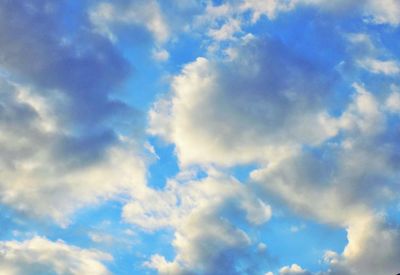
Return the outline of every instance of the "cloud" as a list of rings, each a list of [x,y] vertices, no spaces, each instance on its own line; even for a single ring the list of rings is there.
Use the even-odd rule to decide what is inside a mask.
[[[272,161],[285,157],[299,144],[318,144],[336,133],[325,122],[326,116],[322,107],[329,91],[329,80],[310,63],[296,56],[280,42],[268,39],[263,40],[253,39],[236,48],[238,54],[231,60],[211,60],[200,58],[184,67],[181,73],[173,79],[170,95],[157,101],[149,114],[150,126],[149,133],[160,136],[176,145],[177,154],[182,165],[214,163],[224,165],[232,165],[257,161]]]
[[[139,156],[134,141],[121,137],[117,137],[107,132],[87,137],[82,135],[78,136],[70,133],[70,129],[61,123],[56,115],[57,111],[54,105],[45,98],[23,87],[12,85],[3,81],[0,89],[1,107],[0,127],[2,134],[0,141],[0,179],[0,202],[29,215],[43,218],[51,217],[61,224],[66,224],[70,215],[78,208],[88,204],[95,203],[102,199],[112,199],[118,194],[132,192],[132,183],[139,185],[145,183],[145,164]]]
[[[225,47],[218,42],[232,40],[247,34],[241,30],[255,24],[264,15],[270,20],[274,20],[283,14],[293,12],[299,9],[309,8],[333,15],[339,18],[356,14],[366,22],[373,24],[388,24],[396,27],[399,23],[400,5],[394,0],[386,0],[383,6],[379,0],[348,1],[342,0],[333,2],[325,0],[269,0],[265,1],[249,0],[232,0],[217,4],[212,1],[199,1],[195,0],[187,1],[174,0],[167,3],[157,0],[148,1],[136,0],[120,0],[118,1],[103,1],[92,6],[90,13],[90,20],[97,32],[104,35],[114,42],[120,37],[128,37],[123,33],[129,30],[144,40],[145,35],[141,34],[141,30],[150,33],[156,44],[160,45],[170,41],[174,41],[182,33],[189,33],[194,37],[204,37],[202,44],[210,44],[211,48]]]
[[[1,101],[0,110],[0,128],[2,133],[0,155],[0,202],[30,215],[43,218],[51,217],[61,224],[66,224],[70,215],[78,208],[88,204],[97,202],[101,199],[110,199],[121,193],[131,192],[132,183],[143,184],[145,176],[145,163],[140,155],[141,127],[137,120],[141,115],[123,102],[111,98],[116,87],[125,80],[130,71],[130,66],[113,45],[106,39],[89,31],[84,11],[75,13],[68,21],[70,25],[64,25],[64,17],[69,15],[63,12],[69,5],[68,1],[52,1],[40,0],[33,3],[5,1],[0,2],[0,49],[1,63],[0,92]],[[125,128],[124,135],[118,133],[122,124]]]
[[[238,20],[234,20],[232,19],[223,25],[218,29],[211,29],[209,32],[209,36],[213,38],[213,39],[217,41],[221,41],[233,39],[235,33],[239,32],[241,30],[240,25],[240,21]]]
[[[286,13],[305,6],[317,8],[325,12],[336,14],[341,17],[344,14],[356,13],[360,15],[360,17],[365,17],[367,22],[374,24],[387,24],[397,26],[400,22],[399,18],[400,12],[400,4],[395,0],[387,0],[383,1],[375,0],[369,0],[355,1],[357,0],[346,1],[342,0],[333,2],[328,0],[270,0],[262,2],[254,0],[244,0],[241,7],[242,9],[252,11],[253,21],[257,21],[263,14],[270,19],[274,19],[282,13]],[[243,1],[232,1],[233,3],[237,2],[241,3]]]
[[[385,0],[381,1],[377,0],[368,0],[366,7],[366,13],[372,17],[371,22],[378,24],[390,24],[397,27],[400,23],[400,3],[395,0]]]
[[[371,86],[370,80],[382,78],[379,85],[381,90],[385,91],[389,89],[397,82],[396,77],[400,71],[400,67],[395,52],[385,43],[383,43],[383,37],[379,34],[368,31],[357,33],[343,33],[343,41],[346,45],[345,50],[347,55],[337,67],[343,78],[352,83],[356,79],[362,79]]]
[[[218,172],[212,172],[211,175],[203,180],[183,179],[179,179],[169,180],[167,185],[161,192],[150,188],[143,189],[142,192],[136,192],[134,199],[131,203],[126,205],[124,209],[124,216],[127,221],[138,225],[145,229],[150,230],[159,229],[165,227],[176,227],[180,225],[183,219],[198,209],[209,208],[213,211],[217,211],[225,206],[233,207],[235,210],[243,213],[247,221],[255,225],[265,223],[271,217],[271,207],[258,198],[248,189],[235,179],[224,176]],[[236,200],[240,202],[235,205],[230,205]]]
[[[391,112],[397,113],[400,112],[400,94],[398,90],[399,89],[395,87],[397,86],[393,86],[392,90],[393,90],[389,97],[387,98],[386,103],[386,108]]]
[[[321,274],[326,275],[334,275],[338,274],[353,275],[365,273],[371,273],[380,275],[389,274],[397,274],[399,267],[397,260],[400,254],[399,244],[400,242],[400,235],[396,226],[390,225],[383,216],[375,215],[377,216],[361,217],[358,220],[354,219],[353,224],[347,228],[348,236],[348,244],[340,256],[335,252],[327,250],[324,256],[324,261],[330,265],[329,269]]]
[[[369,59],[370,58],[362,60],[359,61],[359,65],[365,69],[372,72],[372,73],[379,74],[379,73],[387,75],[395,75],[399,73],[400,73],[400,68],[399,64],[395,61],[391,60],[381,61],[383,60]]]
[[[92,33],[83,27],[76,31],[74,35],[64,26],[60,23],[63,16],[62,9],[68,7],[67,2],[61,1],[56,4],[52,1],[40,0],[31,5],[26,3],[5,1],[1,3],[1,22],[0,35],[2,59],[2,68],[7,71],[16,82],[32,86],[43,95],[50,96],[56,91],[60,92],[67,109],[63,110],[67,119],[71,119],[83,127],[91,123],[98,123],[104,120],[107,116],[125,108],[123,103],[108,99],[114,88],[126,78],[130,70],[127,62],[113,46],[105,39]],[[76,20],[76,23],[85,24],[85,20],[78,14],[71,21]],[[40,33],[40,40],[36,35]]]
[[[108,254],[99,251],[93,250],[82,249],[78,247],[71,246],[61,241],[53,242],[41,237],[35,237],[32,239],[21,242],[13,241],[0,241],[0,269],[3,274],[10,275],[43,274],[68,274],[72,275],[87,274],[106,275],[111,274],[102,262],[107,261],[111,261],[112,257]]]
[[[147,36],[142,34],[143,30],[149,34],[154,42],[159,46],[177,38],[180,33],[189,31],[191,29],[196,17],[204,12],[203,4],[199,1],[195,0],[189,0],[185,1],[179,0],[172,0],[167,2],[156,0],[147,1],[143,0],[125,0],[111,1],[107,0],[96,3],[90,7],[90,22],[93,24],[95,31],[115,42],[120,38],[125,38],[132,39],[132,35],[137,35],[140,39],[135,39],[139,42]]]
[[[279,275],[311,275],[311,273],[305,270],[298,265],[297,264],[293,264],[290,266],[286,266],[281,268],[279,272]]]
[[[260,39],[236,39],[228,57],[200,57],[185,66],[179,74],[173,78],[170,93],[158,100],[149,113],[149,133],[160,137],[176,146],[176,152],[182,168],[194,165],[234,166],[245,163],[257,163],[261,168],[251,174],[255,185],[266,191],[260,198],[278,196],[297,213],[322,223],[338,226],[347,231],[348,243],[331,267],[332,274],[358,274],[367,272],[369,268],[378,274],[393,273],[396,267],[398,237],[389,221],[381,217],[388,203],[393,203],[398,196],[397,182],[398,146],[395,140],[398,136],[389,124],[390,116],[396,114],[396,92],[383,91],[381,95],[376,95],[361,84],[352,84],[355,91],[349,104],[336,116],[329,115],[331,89],[334,80],[325,78],[326,74],[333,75],[332,71],[325,72],[307,60],[299,57],[283,44],[270,38]],[[395,75],[397,64],[387,51],[379,46],[373,38],[365,34],[350,34],[347,38],[350,43],[345,62],[352,61],[358,66],[375,74]],[[178,255],[174,261],[169,261],[159,255],[149,265],[167,270],[180,267],[191,261],[189,256],[183,261]],[[211,16],[227,18],[235,13],[232,6],[227,3],[209,10]],[[310,1],[302,4],[321,7],[326,12],[337,12],[343,2],[328,5],[326,1]],[[357,12],[374,17],[376,13],[369,11],[370,2],[351,3]],[[376,243],[379,239],[389,247],[387,253],[371,251],[367,243]],[[196,242],[190,235],[177,244],[175,249],[184,251],[185,243]],[[387,267],[382,270],[377,270],[378,261]],[[287,273],[297,270],[287,266]],[[300,268],[299,272],[310,273]],[[379,253],[386,255],[380,258]]]
[[[148,230],[152,230],[167,227],[172,228],[175,233],[175,238],[172,243],[176,251],[176,255],[173,261],[168,261],[161,255],[156,254],[144,265],[158,270],[162,274],[185,274],[192,272],[200,272],[206,274],[221,274],[226,271],[230,274],[241,274],[240,272],[255,270],[268,262],[268,255],[265,249],[258,250],[252,246],[252,242],[245,232],[237,224],[250,224],[254,226],[267,222],[271,216],[271,207],[264,202],[258,199],[246,186],[231,178],[217,172],[211,172],[207,178],[200,180],[185,180],[181,182],[171,179],[164,191],[148,191],[149,193],[125,206],[124,211],[125,220]]]
[[[169,58],[169,52],[164,49],[160,49],[158,50],[154,50],[153,53],[153,59],[157,61],[163,62],[168,60]]]
[[[341,65],[329,71],[303,57],[283,41],[269,37],[259,38],[247,33],[262,16],[268,16],[267,25],[282,14],[305,8],[318,10],[333,22],[350,14],[361,15],[364,23],[398,26],[400,16],[400,5],[394,0],[334,1],[316,0],[225,1],[221,6],[208,1],[84,1],[73,7],[69,1],[38,0],[34,2],[0,1],[0,172],[0,203],[36,218],[51,218],[61,225],[67,225],[72,214],[79,208],[106,200],[124,198],[123,220],[147,233],[166,229],[175,232],[171,246],[175,249],[174,257],[154,253],[144,265],[162,274],[256,274],[270,269],[269,249],[254,237],[254,231],[271,218],[272,211],[267,198],[277,198],[299,215],[346,230],[348,242],[342,251],[326,251],[324,258],[330,269],[323,274],[390,274],[398,271],[400,239],[397,226],[387,215],[387,205],[398,201],[399,134],[393,123],[399,120],[400,97],[397,85],[385,90],[387,83],[374,84],[383,90],[375,94],[361,82],[353,84],[354,92],[347,107],[333,117],[330,106],[337,93],[335,85]],[[181,171],[177,178],[169,179],[164,189],[146,187],[146,167],[149,161],[144,140],[144,117],[115,94],[131,73],[131,66],[120,52],[128,36],[135,37],[128,42],[153,42],[149,52],[155,61],[167,61],[171,52],[171,67],[176,68],[174,47],[178,33],[196,41],[203,40],[208,53],[184,66],[172,79],[170,91],[158,99],[148,113],[149,123],[148,132],[174,145]],[[27,268],[35,273],[55,272],[69,274],[109,274],[102,262],[112,258],[106,254],[36,237],[24,242],[0,241],[0,269],[11,274],[23,274]],[[397,59],[379,45],[377,37],[358,33],[346,35],[348,47],[345,58],[355,69],[349,77],[369,75],[368,84],[383,75],[390,82],[400,71]],[[253,164],[259,168],[251,173],[251,182],[243,183],[217,170],[229,170],[243,164]],[[87,236],[99,245],[109,246],[116,238],[106,232],[91,231]],[[311,274],[294,263],[281,268],[280,274]],[[207,176],[201,176],[196,169],[206,172]]]
[[[169,25],[165,18],[157,1],[147,1],[138,0],[134,1],[119,1],[115,2],[105,1],[97,4],[90,10],[90,19],[96,30],[100,33],[108,37],[112,41],[116,41],[118,37],[115,33],[118,33],[118,29],[121,29],[125,26],[134,30],[135,26],[143,27],[152,34],[153,38],[159,43],[166,42],[170,35]]]
[[[249,0],[237,1],[242,4],[240,5],[240,9],[245,10],[250,10],[252,13],[252,19],[255,23],[262,15],[266,15],[268,18],[273,19],[280,13],[287,12],[295,8],[296,1],[269,0],[266,1]]]
[[[252,179],[270,195],[275,194],[288,204],[296,212],[304,216],[313,218],[320,222],[336,225],[346,229],[348,242],[341,255],[333,257],[331,252],[328,261],[332,265],[327,274],[360,274],[364,273],[383,274],[395,273],[399,267],[396,259],[400,256],[399,243],[399,235],[396,229],[396,225],[390,223],[385,216],[386,206],[398,200],[398,160],[398,151],[397,132],[392,130],[388,120],[389,115],[385,110],[385,99],[378,99],[367,90],[358,85],[354,85],[357,92],[349,106],[337,120],[342,137],[336,142],[332,142],[316,148],[311,151],[304,150],[296,156],[287,159],[275,166],[263,168],[252,173]]]

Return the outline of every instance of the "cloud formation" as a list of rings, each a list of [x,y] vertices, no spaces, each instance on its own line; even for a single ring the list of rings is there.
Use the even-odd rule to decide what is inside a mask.
[[[279,274],[280,275],[310,275],[311,273],[305,270],[298,265],[297,264],[293,264],[290,266],[285,266],[280,269]]]
[[[68,245],[60,241],[53,242],[41,237],[34,237],[33,239],[21,242],[13,241],[4,241],[0,242],[0,269],[3,274],[10,275],[50,274],[71,275],[86,274],[107,275],[111,274],[102,262],[107,261],[112,261],[111,255],[99,251],[82,249],[77,247]]]
[[[398,232],[381,212],[383,207],[390,202],[395,202],[398,198],[398,151],[397,132],[392,131],[387,121],[389,114],[385,112],[384,101],[380,102],[371,93],[359,86],[355,85],[357,92],[347,110],[337,120],[343,132],[343,138],[337,143],[332,143],[325,147],[318,148],[316,152],[303,152],[294,157],[288,159],[276,166],[258,170],[252,173],[253,179],[265,189],[278,195],[295,210],[303,215],[312,217],[325,223],[332,223],[347,229],[348,242],[341,256],[335,254],[328,257],[333,269],[326,274],[358,274],[368,272],[379,274],[395,273],[398,266],[397,261],[400,251],[398,250],[399,236]],[[380,242],[379,246],[370,245],[376,242]]]
[[[140,197],[136,197],[134,201],[124,207],[124,219],[147,230],[153,230],[167,227],[174,228],[175,238],[172,243],[177,253],[174,260],[169,262],[161,255],[153,255],[150,261],[145,264],[163,274],[184,274],[192,272],[200,272],[206,274],[222,274],[226,272],[233,274],[239,274],[257,269],[268,261],[268,254],[264,251],[258,251],[252,246],[252,242],[245,232],[233,221],[240,218],[242,223],[254,226],[267,222],[271,216],[271,210],[270,206],[258,198],[244,185],[233,178],[228,177],[215,171],[209,171],[209,176],[202,180],[193,180],[182,178],[169,181],[164,191],[156,191],[149,189]],[[256,261],[254,257],[260,258]]]
[[[235,49],[234,59],[222,60],[211,60],[200,58],[184,67],[182,73],[173,79],[171,94],[155,103],[149,114],[150,125],[149,133],[158,135],[175,144],[181,165],[210,163],[229,165],[259,161],[275,161],[288,155],[300,144],[318,144],[336,133],[327,126],[323,103],[329,95],[329,80],[315,68],[313,64],[295,55],[279,41],[251,39]]]
[[[138,116],[137,112],[122,102],[114,100],[110,97],[116,86],[128,75],[129,67],[127,62],[107,40],[87,30],[83,26],[75,32],[69,31],[68,26],[64,26],[62,18],[69,15],[61,11],[69,7],[67,2],[55,2],[42,0],[32,4],[19,2],[5,1],[0,2],[0,34],[1,68],[5,73],[1,75],[0,94],[2,100],[0,126],[2,132],[0,166],[0,201],[29,215],[54,218],[59,223],[66,223],[70,214],[80,207],[89,203],[95,203],[100,198],[111,198],[119,193],[129,191],[133,182],[143,183],[145,177],[144,164],[138,155],[137,143],[134,138],[118,135],[118,124],[109,125],[116,115]],[[74,20],[68,24],[86,24],[82,14],[75,14]],[[125,124],[132,128],[124,132],[130,133],[137,127],[134,119],[125,119]]]
[[[316,274],[320,275],[393,274],[399,272],[400,240],[398,213],[400,94],[398,36],[400,5],[396,0],[331,1],[323,0],[294,0],[164,1],[158,0],[18,1],[0,0],[0,210],[8,224],[0,234],[0,273],[13,274],[125,274],[155,272],[162,274]],[[329,230],[335,233],[326,247],[312,234]],[[288,250],[300,246],[316,252],[294,255]],[[100,205],[105,200],[118,200],[115,205]],[[49,241],[59,239],[73,240],[74,246],[61,241]],[[89,246],[105,248],[106,254]],[[345,235],[343,243],[336,233]],[[114,256],[115,263],[106,265]],[[131,106],[139,106],[144,114]],[[293,224],[301,225],[301,232]]]

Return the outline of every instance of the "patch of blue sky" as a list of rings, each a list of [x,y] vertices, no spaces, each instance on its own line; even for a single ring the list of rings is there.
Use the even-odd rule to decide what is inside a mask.
[[[21,240],[25,239],[25,234],[30,228],[27,231],[27,224],[26,217],[20,213],[17,213],[15,210],[8,207],[6,205],[0,204],[0,240],[4,241],[12,239]]]
[[[119,46],[125,57],[130,63],[132,67],[132,74],[123,84],[118,93],[113,95],[144,113],[146,112],[154,101],[158,93],[166,89],[165,84],[162,78],[163,75],[161,66],[152,60],[152,52],[146,44],[142,45],[135,45],[135,42],[124,44],[119,41]]]
[[[214,6],[218,6],[222,5],[228,1],[225,0],[212,0],[212,5]]]
[[[326,250],[331,250],[341,254],[347,243],[346,232],[344,229],[325,224],[317,223],[308,219],[304,219],[290,214],[281,212],[280,215],[274,215],[269,222],[253,231],[259,241],[266,244],[271,254],[272,258],[276,260],[275,264],[276,274],[280,267],[296,263],[310,271],[315,272],[326,269],[326,264],[321,261]]]
[[[172,178],[178,174],[179,170],[178,161],[175,152],[175,146],[173,145],[167,144],[155,137],[149,137],[148,140],[153,147],[157,156],[153,163],[148,167],[148,185],[153,188],[157,189],[161,189],[165,186],[167,179]]]
[[[379,28],[378,30],[374,30],[374,33],[379,33],[379,38],[381,42],[385,47],[391,53],[393,57],[398,57],[400,54],[400,28],[389,28],[386,26],[379,25],[375,28]]]
[[[60,17],[61,26],[63,27],[63,31],[72,35],[81,27],[82,22],[85,22],[85,16],[86,16],[85,12],[84,12],[88,5],[87,1],[65,1],[65,5],[63,7]]]
[[[201,33],[193,33],[190,35],[183,35],[176,41],[171,42],[167,45],[170,52],[170,57],[168,62],[165,68],[173,75],[179,73],[182,69],[185,64],[195,61],[198,57],[205,56],[205,49],[203,41],[203,37]]]
[[[329,93],[329,95],[326,106],[328,113],[335,116],[340,116],[355,90],[350,86],[355,79],[348,74],[355,74],[347,69],[347,65],[342,63],[347,57],[346,49],[347,45],[344,40],[344,30],[334,22],[318,14],[318,11],[311,9],[300,9],[287,14],[282,14],[271,22],[267,17],[263,17],[257,24],[247,27],[246,31],[249,31],[259,37],[268,37],[279,40],[283,43],[295,54],[305,59],[313,65],[322,75],[326,76],[328,82],[326,88],[321,90],[321,93]],[[347,24],[352,25],[354,21]]]
[[[387,206],[386,207],[385,211],[386,219],[388,223],[388,225],[400,230],[400,204],[398,200],[395,200]]]
[[[81,209],[72,219],[72,223],[65,227],[58,226],[53,223],[22,216],[14,211],[4,206],[0,208],[1,217],[0,222],[1,227],[0,234],[0,240],[6,241],[13,240],[22,241],[27,240],[35,236],[42,236],[52,241],[62,240],[70,245],[88,249],[96,249],[108,253],[113,256],[113,261],[105,262],[105,264],[113,274],[125,275],[136,274],[156,274],[143,265],[144,262],[149,260],[153,254],[159,254],[163,255],[170,260],[174,258],[174,251],[171,245],[174,233],[170,230],[161,230],[154,232],[146,232],[130,224],[125,223],[121,219],[121,215],[122,203],[114,201],[110,201],[99,205]]]
[[[106,250],[113,255],[114,261],[107,264],[110,270],[115,274],[127,275],[134,274],[158,274],[155,271],[150,269],[143,264],[150,260],[152,255],[157,254],[163,255],[168,260],[173,260],[175,255],[174,250],[171,244],[171,240],[173,239],[173,232],[166,230],[162,230],[154,232],[144,232],[136,229],[131,237],[135,240],[129,249],[123,247],[119,249],[113,246]],[[117,239],[118,235],[113,236]]]
[[[341,39],[338,27],[337,25],[323,17],[318,15],[318,11],[314,9],[302,9],[293,11],[287,14],[283,13],[275,19],[271,21],[266,17],[262,17],[259,22],[247,28],[246,31],[250,31],[258,37],[271,37],[281,41],[293,51],[301,56],[326,69],[330,69],[341,61],[344,49]]]
[[[255,163],[251,164],[239,165],[230,169],[229,169],[228,173],[230,174],[239,181],[243,183],[246,183],[249,179],[250,173],[258,168],[259,168],[259,164],[256,164]]]
[[[168,256],[174,253],[170,243],[173,234],[167,230],[162,230],[154,232],[146,232],[130,224],[125,223],[121,218],[121,210],[123,205],[119,202],[107,202],[97,207],[89,209],[83,210],[75,217],[75,221],[67,230],[59,229],[59,231],[54,232],[55,236],[60,237],[69,243],[82,247],[93,248],[110,253],[113,257],[113,261],[105,263],[114,274],[128,275],[131,274],[151,274],[149,270],[143,266],[144,262],[149,260],[152,255],[158,253]]]

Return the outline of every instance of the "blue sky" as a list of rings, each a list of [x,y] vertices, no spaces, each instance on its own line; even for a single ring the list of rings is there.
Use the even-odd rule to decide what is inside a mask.
[[[34,0],[14,1],[0,0],[0,275],[81,275],[180,274],[318,275],[395,274],[400,272],[400,130],[400,3],[396,0],[221,0],[93,0],[73,1]]]

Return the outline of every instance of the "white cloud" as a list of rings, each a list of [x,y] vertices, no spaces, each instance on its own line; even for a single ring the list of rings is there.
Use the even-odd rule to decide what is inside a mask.
[[[125,206],[123,214],[125,219],[130,222],[140,226],[144,229],[151,230],[167,227],[178,228],[184,218],[199,209],[208,208],[216,210],[222,205],[236,199],[239,203],[236,206],[243,212],[248,222],[256,225],[264,223],[271,217],[271,207],[258,198],[249,190],[235,179],[224,176],[218,172],[211,172],[209,176],[204,180],[182,179],[173,179],[169,180],[164,190],[158,191],[147,187],[140,192],[134,192],[134,200]]]
[[[21,212],[25,215],[55,220],[58,224],[66,225],[71,215],[76,209],[91,204],[98,203],[103,199],[118,199],[119,194],[130,194],[136,186],[144,185],[145,177],[145,155],[141,154],[142,143],[138,112],[113,96],[114,88],[125,80],[129,72],[129,64],[115,47],[105,38],[88,31],[90,26],[84,10],[76,18],[76,29],[69,29],[61,22],[68,4],[62,1],[55,2],[38,0],[30,3],[14,2],[0,2],[0,50],[2,58],[0,84],[0,204]],[[121,124],[125,127],[124,132],[127,137],[118,134]],[[24,29],[23,35],[19,30]]]
[[[273,19],[280,13],[287,12],[294,9],[297,1],[293,0],[286,1],[282,0],[268,0],[264,1],[252,0],[244,0],[239,9],[246,10],[251,10],[253,15],[252,16],[252,21],[255,22],[263,15],[266,15],[269,19]]]
[[[258,161],[266,161],[275,162],[290,155],[299,144],[317,144],[335,134],[335,129],[330,126],[321,104],[324,99],[322,91],[328,89],[327,80],[305,61],[298,58],[277,41],[262,41],[253,39],[238,47],[236,56],[229,60],[217,61],[200,58],[184,67],[182,73],[173,79],[171,92],[168,97],[159,100],[149,114],[150,125],[149,132],[175,144],[180,163],[185,166],[195,163],[230,165]]]
[[[377,100],[372,93],[366,90],[362,85],[355,83],[353,86],[357,93],[354,96],[353,101],[345,111],[339,120],[339,127],[343,129],[347,129],[349,131],[360,131],[364,134],[375,134],[380,131],[381,131],[384,124],[384,115],[381,110],[382,108]]]
[[[400,3],[395,0],[360,0],[340,0],[336,1],[324,0],[269,0],[265,1],[249,0],[244,0],[241,9],[245,10],[249,10],[252,12],[253,22],[257,21],[263,14],[270,19],[274,19],[282,13],[290,12],[297,8],[304,6],[308,6],[320,9],[327,12],[340,14],[354,12],[367,18],[366,21],[375,24],[388,24],[396,26],[400,23]]]
[[[299,225],[294,225],[290,227],[290,232],[294,233],[298,233],[299,231],[304,230],[306,226],[303,224]]]
[[[347,230],[347,236],[348,242],[341,255],[335,255],[331,252],[327,255],[326,260],[331,263],[331,269],[326,274],[394,274],[398,268],[398,260],[400,256],[399,241],[399,234],[380,212],[385,205],[398,199],[398,188],[394,183],[398,181],[398,163],[394,160],[398,157],[396,139],[386,121],[385,100],[379,100],[360,85],[355,85],[357,93],[352,102],[342,116],[337,119],[343,137],[339,142],[316,148],[320,153],[303,152],[291,159],[284,160],[278,165],[261,169],[252,173],[253,180],[269,194],[274,194],[284,199],[291,208],[302,215],[313,218],[324,223],[337,225]]]
[[[376,74],[395,75],[400,73],[400,66],[397,61],[392,60],[388,60],[384,61],[370,58],[366,58],[358,61],[359,66],[371,72]]]
[[[322,274],[328,275],[335,274],[348,274],[352,275],[361,274],[368,274],[368,273],[380,275],[391,274],[396,274],[399,268],[398,259],[400,255],[400,251],[399,247],[400,241],[400,235],[397,229],[388,225],[383,216],[375,215],[377,216],[361,217],[358,219],[354,219],[353,223],[347,228],[348,236],[348,244],[341,256],[331,251],[326,252],[324,258],[326,262],[330,264],[330,269]]]
[[[399,113],[400,111],[400,93],[398,88],[394,87],[392,92],[389,96],[386,101],[386,108],[391,112],[395,113]]]
[[[400,5],[399,1],[395,0],[368,0],[365,10],[366,10],[366,13],[372,17],[371,22],[378,24],[390,24],[397,27],[400,23]]]
[[[91,240],[96,243],[102,243],[100,244],[110,245],[116,242],[115,237],[109,234],[96,232],[92,231],[93,232],[89,232],[88,235]]]
[[[158,50],[153,50],[153,58],[154,60],[163,62],[168,60],[169,58],[169,52],[167,50],[163,49],[156,49]]]
[[[235,32],[236,33],[241,31],[240,23],[242,23],[238,20],[231,19],[220,27],[219,29],[211,29],[209,32],[209,36],[211,36],[214,40],[219,41],[229,40],[234,39]]]
[[[158,254],[156,254],[151,257],[150,261],[144,262],[144,266],[152,269],[156,269],[159,273],[160,274],[172,274],[176,275],[185,274],[181,269],[181,267],[175,262],[169,262],[162,256]]]
[[[164,227],[174,228],[175,238],[172,243],[176,251],[176,256],[173,261],[167,261],[162,255],[154,255],[149,262],[144,264],[148,267],[156,269],[162,274],[179,274],[192,271],[210,274],[218,274],[224,271],[234,270],[236,261],[231,259],[242,259],[248,264],[244,268],[250,270],[258,264],[249,260],[251,241],[245,232],[236,226],[232,220],[241,217],[245,218],[249,224],[256,225],[267,222],[271,216],[271,208],[262,201],[256,198],[246,186],[233,179],[216,172],[209,171],[209,176],[202,180],[184,180],[180,182],[171,179],[164,191],[148,190],[148,194],[138,197],[124,208],[124,216],[125,220],[148,230],[152,230]],[[266,257],[266,252],[264,248],[258,252],[261,256],[260,261]]]
[[[117,37],[114,32],[118,25],[134,26],[137,25],[145,27],[153,36],[158,43],[163,43],[169,38],[170,34],[168,23],[165,19],[158,3],[156,0],[145,1],[141,0],[137,0],[135,1],[129,1],[126,3],[114,4],[110,2],[103,2],[95,6],[90,13],[90,19],[96,30],[101,33],[107,36],[114,41],[118,38]]]
[[[286,266],[281,268],[279,272],[279,275],[311,275],[311,273],[305,270],[298,265],[297,264],[293,264],[290,266]]]
[[[0,269],[2,274],[7,275],[23,275],[46,274],[78,275],[82,274],[103,275],[109,275],[110,273],[102,262],[107,261],[111,261],[112,257],[108,254],[99,251],[93,250],[82,249],[78,247],[71,246],[61,241],[53,242],[41,237],[34,237],[33,239],[21,242],[13,241],[0,241]]]
[[[96,160],[85,154],[79,155],[85,150],[75,151],[74,146],[68,150],[63,148],[69,144],[76,142],[72,129],[67,127],[57,112],[58,105],[53,97],[44,97],[27,88],[2,82],[0,96],[6,105],[2,105],[1,111],[0,128],[2,134],[0,138],[1,151],[0,162],[0,202],[27,214],[42,218],[52,218],[62,225],[67,225],[69,217],[75,210],[85,205],[96,203],[103,199],[109,199],[116,198],[118,194],[130,194],[136,186],[145,185],[145,164],[135,149],[139,146],[131,140],[121,137],[117,143],[105,149],[102,154],[95,154]],[[96,142],[102,142],[103,136],[99,136],[99,140],[92,140],[90,148],[96,148]]]

